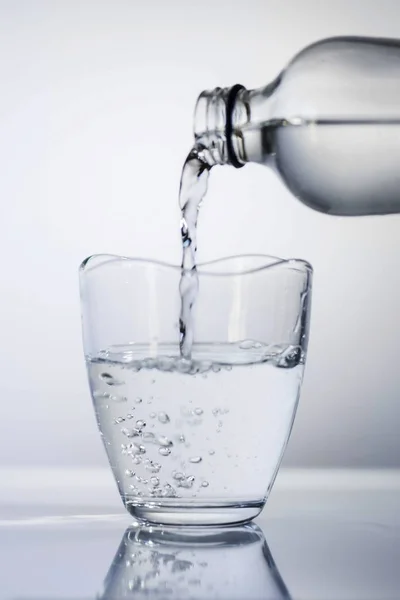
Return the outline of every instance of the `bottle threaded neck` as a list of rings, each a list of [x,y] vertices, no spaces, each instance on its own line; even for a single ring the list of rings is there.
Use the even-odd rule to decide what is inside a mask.
[[[229,88],[219,88],[203,91],[197,100],[194,118],[194,133],[196,145],[201,148],[204,157],[209,166],[230,164],[238,168],[245,164],[238,158],[240,154],[238,146],[239,140],[235,133],[235,105],[238,97],[244,88],[239,84]]]

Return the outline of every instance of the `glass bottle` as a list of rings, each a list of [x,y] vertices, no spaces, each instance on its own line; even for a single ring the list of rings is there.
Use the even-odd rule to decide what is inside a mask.
[[[340,37],[322,40],[307,47],[296,56],[273,82],[259,89],[249,90],[240,85],[203,92],[197,102],[195,114],[195,136],[197,145],[210,165],[226,163],[240,168],[249,161],[272,167],[295,196],[309,207],[328,214],[353,216],[379,214],[400,213],[400,40],[354,37]]]

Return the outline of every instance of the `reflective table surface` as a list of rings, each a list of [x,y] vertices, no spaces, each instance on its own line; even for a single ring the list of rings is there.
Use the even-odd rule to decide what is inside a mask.
[[[180,599],[273,600],[283,598],[297,600],[394,600],[400,598],[400,475],[398,471],[281,471],[266,507],[255,523],[231,528],[167,528],[135,525],[122,507],[110,473],[106,470],[35,470],[1,469],[0,501],[0,599],[120,599]]]

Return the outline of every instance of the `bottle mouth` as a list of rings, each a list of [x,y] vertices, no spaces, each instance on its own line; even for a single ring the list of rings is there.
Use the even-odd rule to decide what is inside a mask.
[[[237,84],[229,88],[218,88],[203,91],[198,98],[195,109],[194,118],[194,133],[196,145],[201,147],[204,156],[209,165],[213,166],[217,164],[229,164],[237,168],[245,166],[239,159],[235,150],[234,137],[234,110],[237,97],[240,92],[245,89],[243,85]]]
[[[240,162],[235,151],[233,141],[233,135],[234,129],[233,124],[234,122],[233,117],[234,109],[237,97],[240,92],[245,89],[243,85],[239,84],[236,84],[230,88],[227,98],[226,115],[226,122],[225,131],[227,148],[227,152],[229,163],[236,168],[240,168],[244,166],[244,163]]]

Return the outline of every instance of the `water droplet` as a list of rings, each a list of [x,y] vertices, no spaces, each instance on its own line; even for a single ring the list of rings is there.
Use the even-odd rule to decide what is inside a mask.
[[[122,385],[125,383],[122,381],[117,379],[110,374],[104,372],[99,375],[100,379],[106,383],[108,385],[113,386]]]
[[[214,449],[210,449],[208,452],[209,455],[213,455],[215,454],[215,450]]]
[[[140,455],[136,455],[132,457],[132,462],[137,465],[138,463],[139,465],[142,461],[142,457]]]
[[[132,470],[128,469],[125,470],[125,475],[128,477],[133,477],[135,474]]]
[[[202,457],[200,456],[196,456],[189,458],[189,462],[196,464],[200,463],[202,461]]]
[[[212,414],[215,416],[217,416],[219,414],[220,410],[219,408],[215,408],[212,410]]]
[[[220,372],[221,368],[220,365],[216,364],[213,364],[212,367],[213,372],[217,373]]]
[[[226,371],[230,371],[232,370],[232,366],[230,365],[225,365],[225,369]]]
[[[114,419],[114,422],[115,424],[119,424],[125,421],[126,420],[122,417],[116,417],[118,418]]]
[[[185,436],[182,434],[178,436],[178,440],[180,443],[184,443],[186,440]]]
[[[156,413],[155,412],[151,412],[149,416],[151,417],[149,418],[153,418],[152,419],[156,417]]]
[[[195,414],[199,416],[203,414],[203,409],[202,409],[198,407],[198,409],[197,407],[194,411]]]
[[[126,419],[132,419],[133,417],[133,415],[129,413],[126,415]]]
[[[169,447],[173,445],[173,443],[170,439],[165,436],[158,436],[157,440],[161,447],[162,446]]]
[[[155,487],[159,486],[160,481],[158,477],[154,476],[153,475],[150,479],[150,483]]]
[[[170,419],[167,413],[163,412],[159,412],[158,415],[158,421],[163,424],[169,423]]]
[[[173,471],[172,476],[175,480],[179,481],[185,479],[185,477],[184,473],[180,472]]]
[[[209,482],[205,480],[203,482],[202,480],[201,486],[203,487],[207,487],[209,486]]]
[[[142,420],[137,420],[136,423],[136,427],[139,429],[141,429],[145,427],[146,426],[146,422]]]
[[[137,404],[143,403],[142,402],[142,398],[138,397],[138,399],[137,397],[135,401],[136,403]]]
[[[166,456],[170,455],[171,451],[170,447],[160,446],[158,451],[160,455],[165,456]]]
[[[147,470],[153,473],[157,473],[161,470],[161,466],[159,463],[151,461],[148,461],[145,466],[146,470]]]
[[[134,494],[138,494],[139,490],[137,486],[133,484],[132,483],[129,487],[132,491]]]

